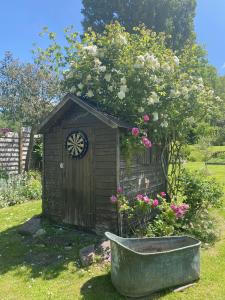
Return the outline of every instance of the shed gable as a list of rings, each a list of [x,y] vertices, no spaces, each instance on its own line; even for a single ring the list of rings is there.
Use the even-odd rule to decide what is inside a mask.
[[[125,122],[122,121],[115,117],[105,113],[99,110],[95,107],[87,102],[80,99],[73,95],[68,94],[52,111],[41,124],[39,128],[39,133],[44,133],[50,127],[54,124],[56,124],[58,121],[66,112],[71,110],[75,103],[78,106],[91,114],[111,128],[130,128],[130,125]]]

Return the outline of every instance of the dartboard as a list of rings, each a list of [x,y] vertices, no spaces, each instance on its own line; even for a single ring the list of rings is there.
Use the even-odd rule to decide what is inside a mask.
[[[68,136],[67,136],[65,144],[65,147],[71,157],[75,159],[81,159],[86,153],[88,149],[88,141],[87,137],[85,133],[79,130],[71,132]]]

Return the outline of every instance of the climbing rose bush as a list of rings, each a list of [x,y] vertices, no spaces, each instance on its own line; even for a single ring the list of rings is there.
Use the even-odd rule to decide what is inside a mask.
[[[36,49],[36,61],[45,68],[49,67],[57,71],[62,80],[63,90],[93,102],[107,112],[117,116],[131,124],[132,130],[127,133],[125,144],[138,144],[143,145],[147,148],[151,147],[152,143],[170,141],[174,139],[182,140],[193,125],[200,120],[206,118],[213,111],[220,99],[214,95],[214,92],[205,86],[201,77],[197,76],[198,72],[190,67],[189,63],[190,59],[197,64],[196,45],[187,46],[179,56],[171,50],[166,48],[164,34],[158,34],[144,27],[134,28],[134,33],[129,33],[118,23],[107,25],[103,33],[99,34],[90,30],[81,36],[70,28],[65,30],[68,44],[64,48],[57,44],[55,33],[48,32],[52,44],[46,49]]]
[[[186,224],[185,216],[189,209],[189,205],[173,198],[169,204],[166,200],[166,193],[164,192],[159,193],[156,198],[152,199],[146,194],[138,194],[132,199],[128,199],[128,197],[124,194],[123,189],[119,187],[116,194],[111,196],[110,200],[113,204],[117,206],[122,221],[126,218],[126,224],[128,224],[129,229],[134,234],[138,236],[151,236],[170,235],[175,233],[176,229],[182,225]],[[156,217],[150,217],[151,215]]]

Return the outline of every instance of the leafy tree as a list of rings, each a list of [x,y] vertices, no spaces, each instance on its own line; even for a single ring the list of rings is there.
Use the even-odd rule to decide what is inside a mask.
[[[28,63],[29,64],[22,63],[15,59],[10,52],[7,52],[1,62],[0,60],[0,107],[2,119],[7,120],[11,123],[21,126],[31,126],[30,153],[32,148],[34,134],[38,125],[47,112],[51,110],[54,103],[57,99],[57,96],[59,92],[58,82],[51,72],[47,72],[43,69],[41,69],[35,65]],[[28,170],[29,156],[28,154],[27,168]]]
[[[148,28],[152,29],[157,32],[165,32],[167,37],[167,45],[173,49],[181,50],[189,39],[194,40],[194,20],[196,4],[196,0],[117,0],[83,0],[83,7],[82,12],[84,16],[83,25],[85,31],[90,27],[97,32],[103,32],[106,24],[117,21],[126,28],[127,31],[132,32],[133,27],[143,24]]]
[[[130,34],[118,23],[106,26],[104,31],[100,34],[90,31],[86,32],[82,38],[72,31],[67,31],[66,38],[69,44],[62,48],[57,44],[54,34],[48,33],[52,42],[48,49],[37,49],[37,61],[48,65],[51,69],[59,71],[62,78],[62,84],[64,91],[73,93],[85,100],[91,101],[107,112],[115,115],[135,125],[132,132],[126,134],[122,141],[123,147],[126,152],[139,150],[144,146],[147,148],[151,147],[151,142],[164,144],[169,150],[174,167],[176,167],[176,160],[180,161],[181,146],[186,142],[187,136],[194,124],[209,120],[220,100],[200,76],[201,72],[199,68],[201,63],[193,45],[187,45],[178,58],[172,50],[167,48],[165,44],[164,35],[158,34],[142,26],[137,28]],[[178,173],[173,170],[173,175]],[[194,66],[190,65],[189,60]]]

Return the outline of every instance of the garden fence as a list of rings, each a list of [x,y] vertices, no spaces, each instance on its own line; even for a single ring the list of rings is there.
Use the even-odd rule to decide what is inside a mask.
[[[21,128],[23,129],[19,132],[9,132],[6,134],[2,136],[0,136],[0,171],[6,172],[8,174],[17,174],[21,173],[24,169],[29,145],[30,135],[30,129],[28,128]]]

